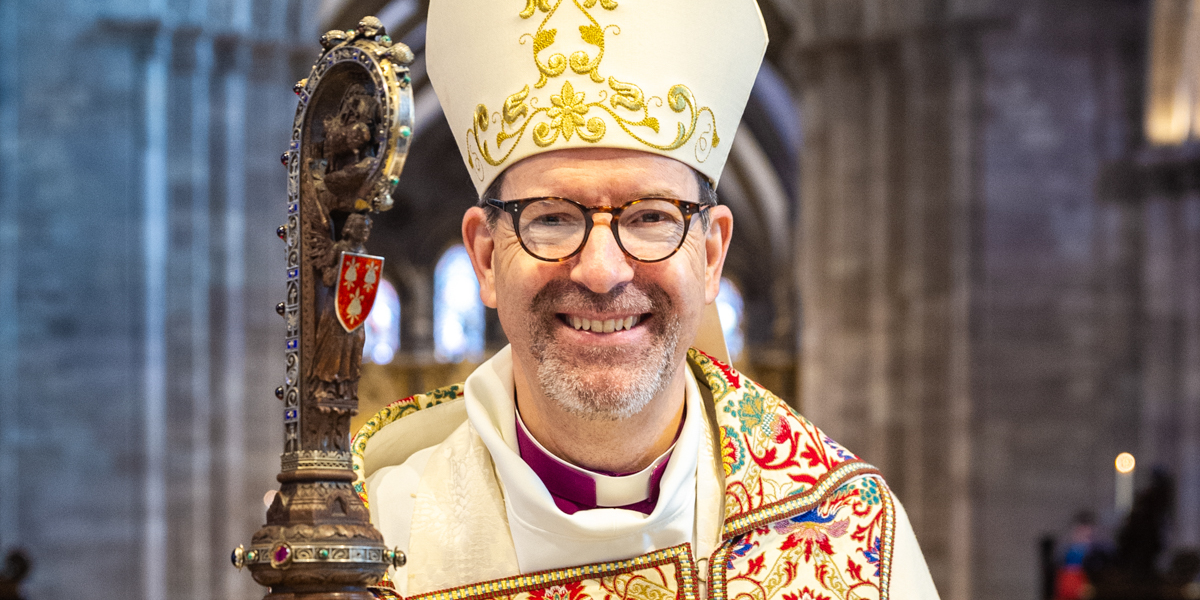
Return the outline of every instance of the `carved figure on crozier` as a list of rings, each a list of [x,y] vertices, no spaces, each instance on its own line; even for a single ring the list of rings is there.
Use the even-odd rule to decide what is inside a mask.
[[[347,212],[355,210],[361,187],[377,163],[377,147],[373,133],[379,125],[379,103],[363,84],[353,84],[348,86],[340,102],[337,112],[322,119],[324,139],[319,145],[321,160],[316,161],[312,174],[314,187],[323,206],[330,212]]]
[[[370,219],[364,214],[352,213],[347,216],[338,241],[333,243],[322,236],[313,236],[310,259],[319,280],[314,287],[317,318],[314,350],[308,363],[309,369],[306,380],[315,409],[328,416],[322,418],[301,420],[307,432],[306,438],[318,440],[317,450],[348,451],[349,417],[357,412],[357,385],[360,375],[365,334],[362,326],[348,333],[339,322],[336,312],[336,299],[340,260],[343,251],[362,253],[370,232]]]

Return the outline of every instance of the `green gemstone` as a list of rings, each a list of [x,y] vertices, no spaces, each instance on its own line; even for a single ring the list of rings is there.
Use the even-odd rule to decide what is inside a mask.
[[[394,186],[398,185],[399,181],[399,177],[392,177],[389,179],[389,183],[393,186]]]
[[[400,135],[405,138],[410,137],[412,133],[410,128],[407,126],[402,126],[399,131]]]
[[[322,549],[318,551],[318,556],[322,559],[326,559],[330,556],[330,551],[327,549]]]
[[[356,31],[352,29],[351,30],[347,30],[346,33],[348,37],[354,37],[354,36],[356,33]]]
[[[255,551],[252,550],[247,552],[245,556],[245,561],[250,562],[254,561],[257,555]]]
[[[385,35],[381,38],[384,43],[389,43],[392,41],[391,40],[390,36],[386,35]]]

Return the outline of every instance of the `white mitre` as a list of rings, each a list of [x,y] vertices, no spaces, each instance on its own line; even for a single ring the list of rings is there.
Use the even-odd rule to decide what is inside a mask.
[[[756,0],[431,0],[428,14],[426,52],[428,73],[480,196],[504,169],[533,154],[567,148],[606,147],[647,151],[680,160],[717,183],[766,48],[767,33]]]

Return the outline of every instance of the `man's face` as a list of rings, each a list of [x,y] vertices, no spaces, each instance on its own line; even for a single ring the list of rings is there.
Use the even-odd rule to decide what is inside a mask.
[[[496,309],[513,349],[515,374],[531,374],[541,395],[562,409],[588,418],[611,420],[634,415],[663,392],[683,366],[687,350],[698,329],[704,305],[715,299],[732,222],[727,207],[711,208],[712,225],[706,234],[697,215],[681,248],[669,260],[643,264],[625,255],[609,229],[610,214],[596,214],[590,236],[580,254],[558,264],[539,260],[522,250],[509,215],[501,215],[494,230],[486,230],[481,209],[475,209],[464,219],[464,234],[480,279],[483,302]],[[608,149],[554,151],[523,160],[506,171],[502,200],[551,196],[568,198],[586,206],[618,206],[643,197],[667,197],[696,203],[699,191],[692,168],[672,159],[636,151]]]

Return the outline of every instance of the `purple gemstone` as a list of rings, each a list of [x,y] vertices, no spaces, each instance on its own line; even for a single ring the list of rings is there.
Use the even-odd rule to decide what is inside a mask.
[[[290,556],[290,549],[286,546],[282,545],[277,547],[274,551],[274,561],[277,563],[283,563],[287,561]]]

